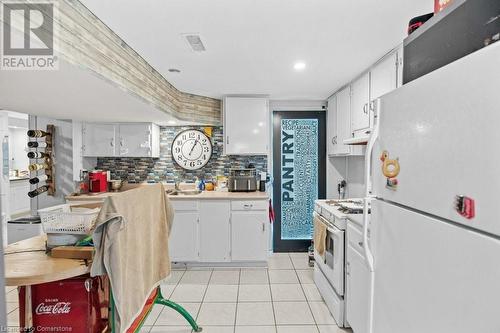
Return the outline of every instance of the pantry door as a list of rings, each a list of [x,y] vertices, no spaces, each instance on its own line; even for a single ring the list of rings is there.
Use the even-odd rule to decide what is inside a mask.
[[[313,213],[315,200],[325,198],[326,192],[326,134],[325,111],[274,111],[273,116],[273,198],[275,214],[275,221],[273,231],[273,242],[274,252],[305,252],[311,244],[313,233]]]

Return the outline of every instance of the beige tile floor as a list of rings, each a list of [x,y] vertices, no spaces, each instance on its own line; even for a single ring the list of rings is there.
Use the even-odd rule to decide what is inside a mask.
[[[352,332],[348,330],[340,329],[326,307],[313,281],[313,271],[308,266],[306,253],[285,253],[275,254],[269,259],[269,268],[213,268],[177,269],[173,271],[171,276],[162,286],[163,295],[185,307],[203,328],[203,333],[333,333]],[[155,305],[141,332],[169,333],[187,333],[192,331],[187,323],[179,314],[168,308]],[[13,288],[7,288],[8,326],[18,326],[18,314],[17,291]]]

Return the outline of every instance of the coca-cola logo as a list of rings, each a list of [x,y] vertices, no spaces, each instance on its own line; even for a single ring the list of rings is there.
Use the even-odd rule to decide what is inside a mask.
[[[42,302],[35,308],[35,312],[37,315],[56,314],[54,315],[62,314],[66,314],[70,313],[71,309],[71,303],[69,302],[58,302],[54,304],[46,304]]]

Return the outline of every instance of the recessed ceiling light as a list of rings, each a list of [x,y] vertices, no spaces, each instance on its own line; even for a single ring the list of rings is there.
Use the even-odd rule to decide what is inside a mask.
[[[176,125],[177,124],[176,121],[172,120],[168,121],[168,124],[171,125]]]
[[[181,71],[179,69],[175,68],[172,68],[168,69],[169,72],[174,73],[180,73]]]
[[[294,69],[298,71],[304,70],[306,66],[307,65],[303,62],[296,62],[294,65]]]

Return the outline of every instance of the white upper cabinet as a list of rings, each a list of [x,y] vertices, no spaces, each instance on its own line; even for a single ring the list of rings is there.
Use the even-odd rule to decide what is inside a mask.
[[[370,97],[372,101],[392,91],[397,88],[397,62],[398,60],[396,51],[386,57],[382,61],[375,65],[371,71],[371,75],[370,82],[371,84]]]
[[[118,150],[119,156],[126,157],[159,157],[159,128],[157,125],[149,123],[145,123],[141,124],[120,124],[119,129]]]
[[[112,156],[116,155],[115,149],[116,143],[116,126],[113,124],[100,124],[86,123],[82,125],[83,145],[83,156],[101,157]]]
[[[268,100],[264,98],[236,97],[226,97],[223,102],[224,112],[224,152],[228,155],[267,155],[269,151],[269,121]]]
[[[328,101],[328,109],[327,113],[328,125],[327,129],[328,135],[328,155],[333,156],[362,155],[363,153],[362,147],[351,146],[344,144],[344,140],[351,138],[351,110],[350,85],[331,97]]]
[[[131,123],[113,124],[91,123],[86,123],[82,125],[83,147],[83,156],[92,157],[159,157],[159,129],[158,125],[150,123]]]
[[[370,100],[370,73],[366,73],[353,82],[351,86],[351,133],[352,137],[363,136],[370,134],[365,132],[369,131],[370,123],[370,108],[369,104]]]
[[[403,45],[400,45],[397,50],[397,86],[398,88],[402,86],[403,84],[403,71],[404,57]]]
[[[337,105],[337,95],[333,95],[328,99],[327,116],[327,151],[328,155],[335,155],[337,146],[338,138],[338,128],[339,128],[337,119],[338,119],[337,112],[338,114]]]

